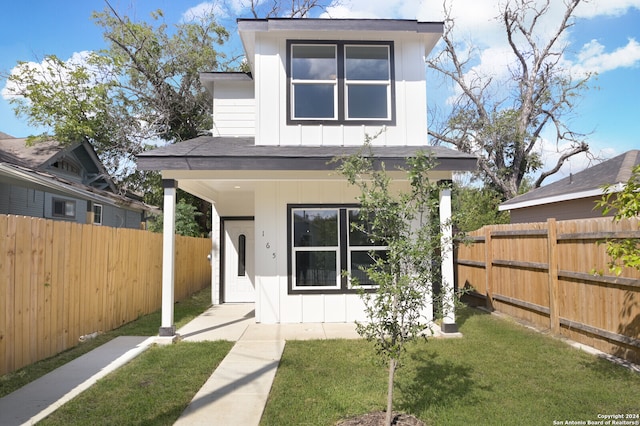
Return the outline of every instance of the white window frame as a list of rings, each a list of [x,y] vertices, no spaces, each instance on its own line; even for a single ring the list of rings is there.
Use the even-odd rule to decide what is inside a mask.
[[[59,218],[71,219],[75,219],[77,211],[76,206],[76,200],[70,200],[61,198],[57,198],[53,197],[51,205],[52,209],[51,213],[52,217]],[[64,203],[64,213],[60,214],[56,213],[56,203]],[[72,210],[72,212],[69,211]]]
[[[352,125],[363,124],[380,124],[395,125],[395,101],[394,84],[395,80],[394,69],[394,45],[392,41],[330,41],[322,42],[310,40],[289,40],[287,44],[287,74],[288,80],[287,85],[288,97],[287,104],[288,112],[287,123],[291,125],[300,124],[324,124],[331,125],[348,124]],[[336,80],[306,80],[293,78],[293,51],[296,46],[335,46],[336,52],[336,68],[337,76]],[[388,80],[346,80],[346,53],[348,47],[360,47],[385,47],[387,52]],[[295,86],[304,84],[334,84],[334,117],[330,118],[322,117],[295,117]],[[348,88],[356,85],[377,85],[386,87],[386,117],[349,117]]]
[[[291,58],[290,71],[291,78],[290,87],[290,95],[291,115],[292,119],[303,121],[330,120],[337,120],[339,112],[338,95],[338,46],[335,44],[301,43],[291,43],[289,54]],[[335,72],[334,74],[335,78],[331,80],[311,79],[295,79],[293,76],[293,51],[296,46],[303,46],[307,47],[314,46],[320,46],[324,47],[331,46],[334,48],[335,60],[334,68]],[[295,90],[297,86],[303,86],[306,85],[333,85],[333,117],[295,117]]]
[[[103,215],[104,211],[103,206],[102,204],[96,204],[94,203],[92,208],[93,214],[93,224],[98,225],[102,225],[103,223]],[[99,214],[95,213],[97,208],[100,212]],[[99,216],[99,220],[96,220],[97,216]]]
[[[352,254],[355,252],[361,253],[363,252],[368,253],[374,251],[386,251],[389,246],[381,246],[374,245],[360,246],[352,245],[350,240],[351,238],[351,224],[349,219],[350,217],[349,212],[357,212],[361,209],[355,208],[349,208],[347,211],[347,224],[348,228],[347,235],[347,265],[349,274],[348,287],[350,289],[358,288],[367,289],[373,289],[378,288],[378,285],[370,284],[361,284],[356,287],[356,286],[352,284],[351,276],[353,275],[352,266]]]
[[[291,209],[291,232],[292,238],[289,242],[291,248],[292,282],[292,290],[297,291],[335,290],[341,289],[341,273],[342,269],[340,260],[340,237],[341,233],[340,226],[340,209],[334,206],[319,207],[317,206],[311,206],[309,207],[297,207]],[[312,211],[314,210],[319,211],[335,210],[337,214],[337,239],[338,245],[334,246],[296,246],[292,236],[295,236],[295,211]],[[329,286],[320,286],[298,285],[297,281],[296,254],[304,252],[333,252],[336,260],[336,270],[335,285]]]
[[[391,120],[391,87],[392,83],[391,62],[391,48],[389,44],[358,44],[352,43],[350,44],[345,44],[343,51],[344,77],[344,113],[346,121],[359,121],[363,120],[374,121],[386,121]],[[387,51],[387,70],[388,80],[348,80],[346,71],[347,51],[349,47],[384,47]],[[386,87],[386,105],[387,117],[377,117],[373,118],[369,117],[349,117],[349,86],[356,86],[358,85],[381,86]]]
[[[289,218],[288,242],[289,254],[288,258],[289,278],[288,294],[341,294],[356,293],[359,289],[372,290],[379,287],[373,284],[362,284],[356,287],[348,277],[342,275],[342,270],[352,273],[351,266],[352,254],[357,253],[387,250],[388,246],[376,246],[364,245],[352,247],[350,243],[350,229],[349,212],[359,210],[358,205],[348,204],[311,204],[299,205],[288,205]],[[337,246],[296,246],[295,241],[296,236],[295,229],[295,213],[301,211],[312,211],[314,210],[323,211],[332,210],[337,213]],[[336,284],[331,286],[320,286],[298,285],[297,281],[298,275],[296,260],[297,254],[305,252],[333,252],[336,260]]]

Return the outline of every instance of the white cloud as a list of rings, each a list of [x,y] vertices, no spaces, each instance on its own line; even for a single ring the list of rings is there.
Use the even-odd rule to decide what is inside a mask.
[[[627,12],[630,8],[640,9],[640,0],[592,0],[585,2],[583,1],[576,10],[576,16],[589,19],[601,16],[620,16]]]
[[[605,47],[597,40],[593,40],[583,46],[577,56],[577,61],[572,68],[572,72],[576,74],[583,74],[590,72],[602,73],[620,68],[637,66],[640,62],[640,44],[634,39],[629,39],[627,45],[620,47],[609,53],[605,52]]]
[[[58,69],[60,80],[64,80],[66,76],[64,69],[60,69],[48,57],[39,62],[25,62],[15,66],[9,74],[13,76],[18,76],[26,71],[32,71],[36,77],[44,81],[46,77],[51,74],[46,70],[53,69]],[[79,52],[74,52],[71,57],[64,62],[65,67],[70,66],[84,66],[91,70],[91,66],[87,65],[87,59],[94,53],[86,50]],[[5,85],[0,92],[0,95],[6,100],[21,96],[17,94],[21,91],[21,87],[13,81],[7,79]]]
[[[182,18],[183,22],[189,22],[196,21],[211,13],[213,13],[215,17],[223,19],[230,17],[230,12],[234,13],[239,11],[241,7],[241,0],[230,0],[223,2],[218,1],[210,2],[203,2],[189,9],[183,13]]]

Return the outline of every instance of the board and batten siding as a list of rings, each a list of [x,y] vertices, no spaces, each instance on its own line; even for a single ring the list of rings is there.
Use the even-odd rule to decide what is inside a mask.
[[[253,82],[228,82],[217,84],[214,93],[214,119],[220,136],[240,136],[247,135],[248,128],[240,127],[240,123],[247,124],[244,120],[249,118],[245,84],[255,84],[255,109],[260,112],[255,115],[255,136],[257,145],[309,145],[313,146],[334,145],[362,145],[367,135],[372,136],[382,130],[384,126],[368,125],[287,125],[287,114],[286,39],[301,37],[293,34],[277,35],[268,34],[262,36],[256,43],[255,74],[258,78]],[[396,35],[394,40],[395,90],[395,126],[385,126],[385,131],[374,140],[374,144],[387,146],[396,145],[427,145],[427,107],[424,54],[424,45],[418,41]],[[365,40],[389,41],[389,36],[372,33]],[[331,34],[336,39],[354,37],[349,34]]]
[[[255,253],[256,321],[262,323],[348,322],[361,321],[366,319],[362,300],[358,294],[288,294],[288,216],[288,204],[324,204],[339,205],[356,203],[359,190],[343,181],[301,181],[257,183],[255,194],[256,213],[255,218]],[[406,185],[405,181],[397,185]]]

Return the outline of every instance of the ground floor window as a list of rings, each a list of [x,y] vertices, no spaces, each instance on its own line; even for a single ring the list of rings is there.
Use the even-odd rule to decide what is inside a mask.
[[[373,241],[366,232],[366,224],[360,216],[358,206],[352,205],[288,205],[289,253],[288,263],[289,273],[289,290],[290,294],[350,292],[356,291],[350,279],[341,272],[348,271],[350,276],[357,277],[359,283],[366,288],[375,287],[363,270],[374,262],[376,257],[385,257],[386,247],[380,242]],[[360,230],[354,228],[353,223],[359,224]]]
[[[54,198],[52,201],[52,215],[55,217],[69,218],[71,219],[75,218],[76,210],[76,202],[71,200],[67,200]]]

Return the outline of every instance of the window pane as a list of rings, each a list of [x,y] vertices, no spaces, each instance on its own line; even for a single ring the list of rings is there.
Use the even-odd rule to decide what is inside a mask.
[[[348,214],[349,216],[349,246],[370,246],[374,244],[368,239],[367,233],[363,232],[359,229],[354,229],[354,224],[357,224],[358,228],[369,229],[368,227],[360,217],[360,210],[349,210]]]
[[[102,224],[102,206],[97,204],[93,206],[94,218],[94,224]]]
[[[371,267],[375,262],[373,256],[385,258],[386,254],[386,251],[380,250],[375,252],[367,251],[351,251],[351,259],[350,268],[351,276],[357,278],[360,285],[376,285],[368,276],[365,271],[365,269]]]
[[[71,217],[75,217],[75,202],[71,202],[69,201],[65,203],[65,216]]]
[[[345,68],[346,78],[352,80],[389,80],[389,67],[388,48],[385,46],[345,46],[345,53],[346,59]]]
[[[337,72],[336,59],[336,47],[333,45],[312,46],[306,45],[293,45],[291,57],[291,76],[293,79],[312,80],[335,80]]]
[[[336,286],[338,274],[337,267],[337,257],[335,251],[298,251],[295,256],[296,286]]]
[[[348,93],[348,118],[388,118],[387,97],[387,85],[350,85],[347,87]]]
[[[294,243],[295,247],[315,247],[338,246],[338,210],[326,210],[311,209],[307,210],[294,210]]]
[[[64,215],[64,209],[65,203],[62,201],[53,200],[53,214],[56,215],[60,215],[60,216]]]
[[[238,238],[238,267],[237,276],[246,276],[246,236],[242,233]]]
[[[331,84],[293,84],[294,96],[294,118],[335,118],[335,112],[334,93],[335,85]]]

